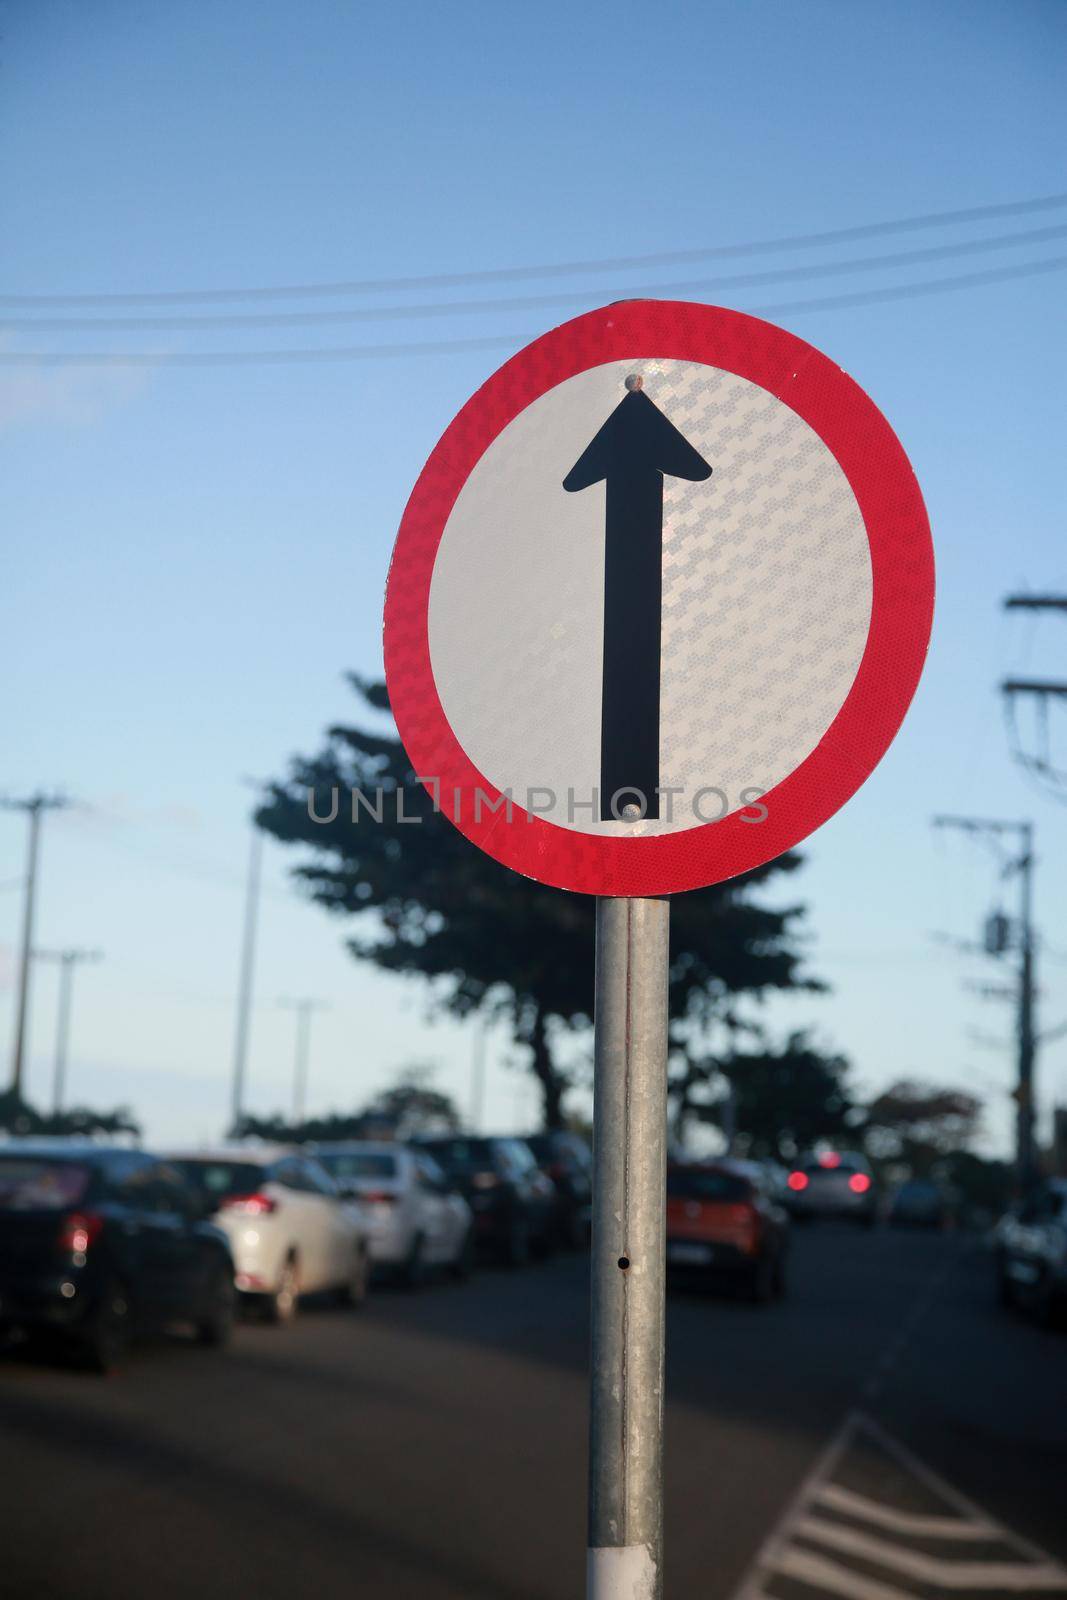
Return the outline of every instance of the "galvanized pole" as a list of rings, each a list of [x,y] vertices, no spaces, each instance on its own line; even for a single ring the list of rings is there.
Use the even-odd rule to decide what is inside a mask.
[[[662,1433],[664,1372],[667,995],[669,900],[618,898],[597,902],[592,1269],[591,1389],[587,1600],[660,1600],[662,1593]]]

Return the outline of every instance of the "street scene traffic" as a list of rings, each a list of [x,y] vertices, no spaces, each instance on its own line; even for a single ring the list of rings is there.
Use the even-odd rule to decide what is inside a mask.
[[[42,3],[6,14],[0,296],[0,513],[7,536],[5,771],[0,776],[0,1026],[10,1041],[0,1096],[0,1593],[6,1597],[381,1596],[439,1600],[926,1600],[1067,1594],[1067,957],[1056,912],[1067,898],[1062,308],[1067,16],[1056,1],[751,4],[370,10],[336,1],[240,0],[210,11]]]

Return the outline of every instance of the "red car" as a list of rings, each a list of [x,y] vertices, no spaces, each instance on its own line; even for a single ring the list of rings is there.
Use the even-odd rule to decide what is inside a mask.
[[[766,1302],[785,1293],[785,1268],[788,1238],[788,1216],[773,1198],[769,1182],[757,1164],[724,1160],[713,1162],[675,1162],[667,1168],[667,1272],[689,1271],[740,1283],[756,1302]]]

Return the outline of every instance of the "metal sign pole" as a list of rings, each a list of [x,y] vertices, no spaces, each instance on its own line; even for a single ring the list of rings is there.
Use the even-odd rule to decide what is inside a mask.
[[[662,1441],[665,1297],[666,1077],[668,1005],[669,900],[662,898],[602,898],[597,901],[589,1513],[587,1600],[658,1600],[662,1593]]]

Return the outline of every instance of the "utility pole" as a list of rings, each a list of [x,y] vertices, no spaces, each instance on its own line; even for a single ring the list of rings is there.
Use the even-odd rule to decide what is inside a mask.
[[[1030,755],[1023,750],[1021,738],[1013,731],[1016,760],[1060,793],[1067,784],[1067,772],[1054,766],[1049,740],[1048,711],[1050,701],[1067,700],[1067,681],[1046,679],[1012,679],[1002,680],[1000,688],[1014,719],[1014,706],[1017,701],[1028,700],[1036,705],[1038,719],[1037,732],[1043,736],[1044,754]],[[1067,614],[1067,596],[1051,594],[1034,595],[1010,595],[1004,601],[1005,610],[1037,612],[1056,611]]]
[[[1020,887],[1018,930],[1015,947],[1020,957],[1017,988],[1017,1045],[1018,1079],[1016,1090],[1016,1177],[1020,1192],[1025,1193],[1034,1181],[1037,1171],[1034,1131],[1034,1074],[1037,1038],[1035,1021],[1036,969],[1035,933],[1033,923],[1033,888],[1034,860],[1032,823],[953,816],[940,816],[933,819],[935,827],[950,827],[994,841],[1006,834],[1018,836],[1020,853],[1005,863],[1002,876],[1018,874]]]
[[[65,1092],[74,970],[79,962],[94,962],[102,959],[102,952],[88,950],[68,949],[61,951],[34,950],[34,959],[59,962],[58,1008],[53,1083],[53,1114],[58,1115],[62,1108]]]
[[[41,820],[45,811],[64,808],[70,803],[60,795],[48,796],[40,792],[25,799],[1,799],[0,804],[6,809],[24,811],[29,817],[29,833],[22,933],[16,1004],[16,1024],[10,1085],[13,1096],[20,1098],[22,1090],[29,1021],[30,978],[33,942],[33,931]]]
[[[296,1026],[292,1123],[299,1124],[304,1120],[306,1101],[311,1016],[315,1011],[329,1009],[327,1002],[306,997],[296,999],[282,998],[278,1004],[296,1012]]]
[[[239,975],[233,1066],[232,1101],[232,1126],[236,1128],[243,1114],[253,987],[256,939],[259,907],[262,847],[262,834],[253,821],[247,876]]]

